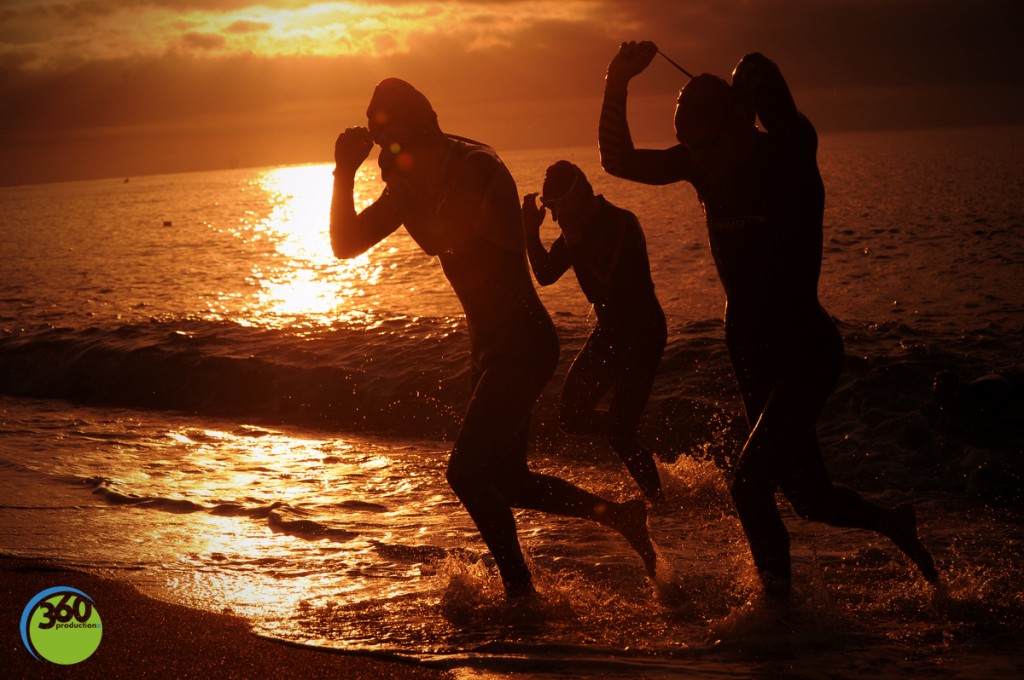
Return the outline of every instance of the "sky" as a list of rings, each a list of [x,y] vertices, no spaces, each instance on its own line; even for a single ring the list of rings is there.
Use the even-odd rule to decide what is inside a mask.
[[[1024,124],[1024,3],[1019,0],[526,0],[343,2],[328,0],[3,0],[0,4],[0,185],[240,167],[331,161],[335,136],[348,125],[365,125],[365,108],[375,84],[389,75],[406,79],[431,98],[443,129],[506,149],[594,145],[606,66],[622,40],[650,40],[689,71],[728,75],[745,52],[762,51],[780,66],[800,107],[821,131]],[[664,60],[658,59],[631,84],[629,117],[636,142],[656,146],[671,145],[674,97],[686,79]]]

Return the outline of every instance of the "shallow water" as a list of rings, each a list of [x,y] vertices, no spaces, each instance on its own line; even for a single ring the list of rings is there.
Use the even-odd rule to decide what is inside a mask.
[[[543,595],[533,608],[509,609],[485,548],[442,476],[448,449],[470,389],[464,323],[437,266],[399,232],[364,258],[338,264],[330,255],[326,234],[330,167],[302,166],[0,189],[0,470],[0,552],[50,558],[122,578],[161,598],[245,616],[261,634],[352,651],[410,657],[477,677],[490,673],[702,675],[1005,677],[1022,666],[1021,508],[1024,441],[1017,412],[974,431],[954,428],[930,400],[930,378],[939,368],[975,375],[1024,363],[1024,262],[1019,155],[1024,130],[825,136],[820,155],[829,198],[821,297],[844,332],[848,365],[820,426],[830,472],[886,504],[915,500],[923,538],[936,554],[947,592],[933,593],[887,543],[863,532],[822,528],[786,514],[793,536],[796,591],[792,612],[778,612],[760,602],[747,547],[725,490],[728,464],[745,431],[721,335],[721,297],[692,189],[641,187],[603,177],[589,148],[504,153],[523,193],[538,188],[546,164],[562,156],[578,162],[610,200],[637,213],[646,228],[656,286],[670,319],[670,342],[645,421],[645,434],[658,448],[672,503],[649,522],[661,558],[658,583],[649,582],[626,542],[594,525],[520,512],[520,533]],[[562,362],[535,415],[533,465],[622,501],[637,494],[607,446],[559,434],[551,417],[565,368],[594,322],[583,297],[571,277],[541,291],[563,338]],[[380,187],[368,165],[360,183],[361,200],[371,200]]]

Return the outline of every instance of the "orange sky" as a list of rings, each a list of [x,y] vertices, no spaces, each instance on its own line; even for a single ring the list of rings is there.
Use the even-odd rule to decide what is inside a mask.
[[[6,0],[0,8],[0,184],[330,160],[335,134],[345,126],[365,123],[363,111],[376,81],[392,74],[409,80],[431,98],[445,130],[483,140],[500,149],[595,144],[604,68],[621,40],[650,39],[690,70],[727,74],[743,53],[759,49],[777,61],[793,87],[798,103],[821,130],[1024,123],[1020,39],[1024,11],[1019,0],[710,0],[402,2],[339,2],[316,0]],[[631,119],[637,141],[671,144],[671,112],[681,75],[660,59],[632,87]]]

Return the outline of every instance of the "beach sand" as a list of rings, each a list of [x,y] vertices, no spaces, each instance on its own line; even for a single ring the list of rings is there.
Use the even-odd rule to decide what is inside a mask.
[[[450,678],[448,673],[415,665],[325,650],[321,651],[268,640],[252,634],[245,620],[228,615],[203,612],[151,599],[126,584],[41,561],[0,557],[0,656],[3,666],[0,675],[10,678],[308,678],[365,679],[405,678],[430,679]],[[36,660],[23,646],[20,634],[20,619],[24,608],[36,593],[54,586],[71,586],[85,592],[94,600],[103,622],[103,638],[96,652],[85,661],[70,667]]]

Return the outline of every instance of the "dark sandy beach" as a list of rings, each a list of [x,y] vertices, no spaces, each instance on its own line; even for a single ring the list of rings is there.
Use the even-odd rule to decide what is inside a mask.
[[[369,679],[398,678],[449,678],[445,672],[403,663],[327,651],[319,651],[264,639],[252,634],[244,620],[228,615],[203,612],[158,601],[142,594],[129,585],[45,562],[0,557],[0,657],[3,661],[2,676],[10,678],[298,678]],[[88,660],[74,666],[61,666],[36,660],[23,646],[18,628],[23,609],[35,594],[54,586],[72,586],[92,597],[103,618],[103,639],[98,649]]]

